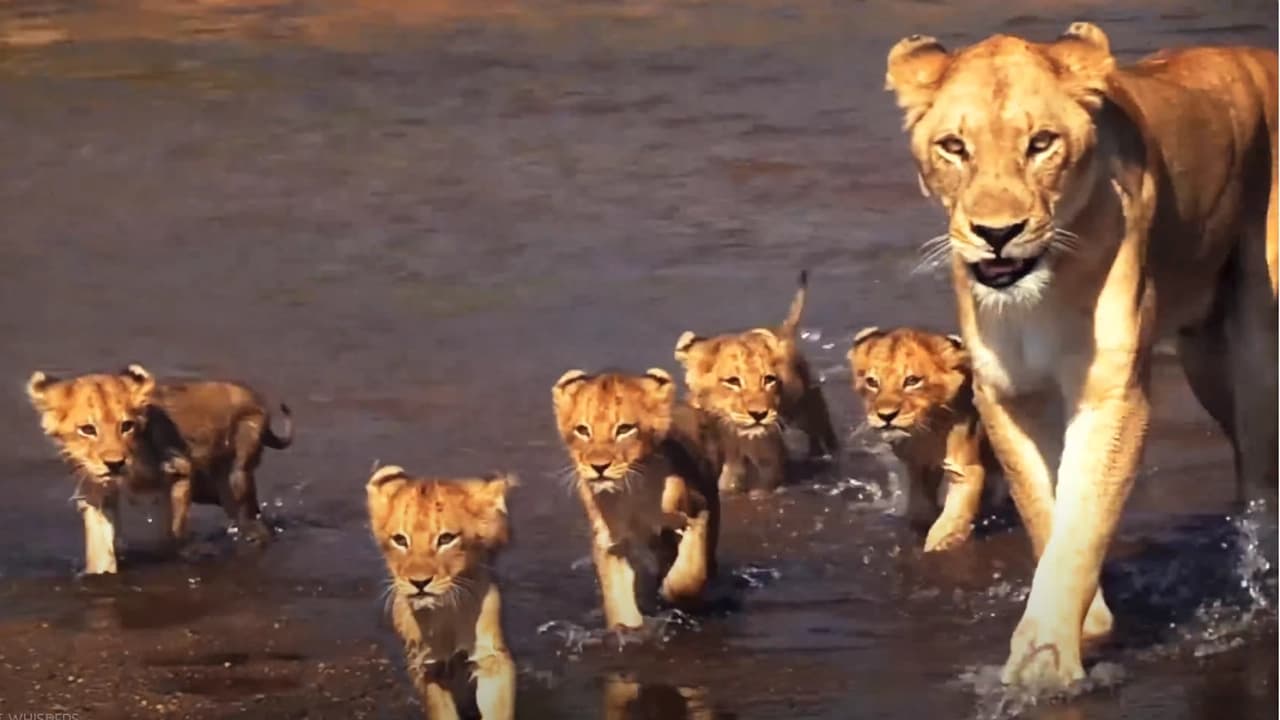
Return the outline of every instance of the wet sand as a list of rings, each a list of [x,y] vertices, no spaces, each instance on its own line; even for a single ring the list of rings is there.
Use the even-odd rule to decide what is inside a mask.
[[[418,712],[378,602],[383,566],[367,534],[361,488],[374,459],[440,475],[511,468],[526,480],[511,498],[516,542],[500,561],[510,644],[519,667],[520,718],[601,717],[606,700],[643,685],[630,717],[680,718],[704,704],[720,718],[997,717],[1019,710],[988,689],[1028,588],[1032,561],[1020,529],[996,530],[954,553],[924,558],[920,537],[862,486],[891,487],[883,466],[854,451],[833,476],[817,477],[766,501],[727,500],[721,557],[737,609],[668,626],[665,639],[617,651],[578,631],[600,625],[582,511],[554,479],[564,461],[551,418],[549,385],[568,368],[669,366],[676,336],[774,322],[785,313],[797,268],[812,269],[807,348],[841,429],[858,422],[843,356],[852,333],[866,324],[953,326],[946,279],[911,272],[942,215],[918,195],[897,111],[882,88],[884,53],[899,36],[927,31],[956,46],[1000,30],[1046,39],[1077,18],[1101,23],[1123,61],[1165,45],[1214,42],[1275,44],[1275,5],[1239,2],[1207,13],[1177,2],[898,3],[496,3],[479,12],[460,3],[339,2],[0,3],[0,289],[0,331],[10,342],[0,364],[10,388],[1,406],[0,505],[0,712],[74,712],[80,717],[412,717]],[[1262,570],[1255,550],[1275,562],[1275,519],[1233,524],[1229,449],[1188,393],[1173,360],[1160,360],[1156,415],[1145,467],[1103,577],[1121,624],[1099,676],[1121,668],[1115,686],[1025,716],[1060,719],[1276,717],[1275,569]],[[80,373],[133,361],[169,378],[200,374],[243,379],[295,408],[297,443],[265,457],[258,483],[279,538],[265,553],[234,553],[193,564],[129,555],[119,578],[76,580],[82,533],[67,498],[73,489],[20,389],[32,369]],[[221,513],[200,507],[195,530],[219,538]],[[146,532],[144,513],[132,513],[130,531]]]

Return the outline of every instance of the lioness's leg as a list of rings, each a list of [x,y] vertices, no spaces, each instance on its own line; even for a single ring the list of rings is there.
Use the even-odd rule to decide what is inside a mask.
[[[117,497],[115,493],[97,489],[92,489],[86,492],[88,497],[76,501],[77,508],[82,516],[85,534],[85,574],[111,574],[117,572],[117,561],[115,543],[117,512]]]
[[[1057,399],[1049,393],[998,398],[990,397],[979,388],[975,400],[992,446],[1005,474],[1010,491],[1032,544],[1035,557],[1041,556],[1048,541],[1053,523],[1054,499],[1054,469],[1061,455],[1063,428]]]
[[[628,712],[629,706],[639,698],[640,687],[637,683],[629,681],[616,674],[610,674],[604,679],[603,698],[603,720],[627,720],[630,716]]]
[[[1129,352],[1097,352],[1081,380],[1080,398],[1065,434],[1050,535],[1038,562],[1026,608],[1011,640],[1011,652],[1002,674],[1005,683],[1060,688],[1084,677],[1081,655],[1082,629],[1091,606],[1104,606],[1098,598],[1100,569],[1139,464],[1150,412],[1144,383],[1147,371],[1133,367],[1133,363],[1146,361]],[[1101,385],[1113,378],[1121,378],[1120,383]]]
[[[426,678],[418,678],[415,682],[424,705],[425,717],[429,720],[459,720],[459,715],[451,691],[445,686]]]
[[[476,682],[476,701],[482,720],[511,720],[514,716],[516,685],[516,669],[509,652],[499,651],[473,660],[474,668],[472,675]]]

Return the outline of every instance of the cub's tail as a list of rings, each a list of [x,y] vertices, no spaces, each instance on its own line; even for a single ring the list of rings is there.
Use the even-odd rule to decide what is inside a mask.
[[[808,274],[807,269],[801,271],[798,278],[798,288],[790,307],[787,315],[780,328],[781,334],[785,336],[794,336],[799,326],[800,319],[804,308],[806,299]]]
[[[294,436],[294,426],[290,408],[285,404],[281,402],[280,409],[283,419],[283,425],[282,432],[278,433],[274,431],[269,418],[262,431],[262,441],[265,446],[275,449],[282,450],[290,446]]]

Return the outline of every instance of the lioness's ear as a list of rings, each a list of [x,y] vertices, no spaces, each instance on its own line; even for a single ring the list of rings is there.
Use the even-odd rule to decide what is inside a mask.
[[[146,402],[155,388],[156,382],[150,372],[137,363],[131,364],[121,371],[120,375],[130,382],[133,386],[133,394],[135,402]]]
[[[887,57],[886,89],[894,92],[899,106],[905,113],[904,128],[911,128],[928,109],[932,101],[939,80],[950,64],[951,57],[937,39],[930,36],[912,35],[894,44]]]
[[[1107,87],[1107,79],[1115,66],[1108,37],[1097,25],[1085,22],[1076,22],[1071,24],[1058,39],[1046,47],[1047,53],[1056,66],[1060,79],[1071,95],[1086,108],[1094,110],[1101,106]]]
[[[29,399],[33,406],[39,411],[43,411],[48,408],[47,401],[47,392],[49,387],[58,380],[41,371],[37,371],[32,374],[27,383],[26,388]]]

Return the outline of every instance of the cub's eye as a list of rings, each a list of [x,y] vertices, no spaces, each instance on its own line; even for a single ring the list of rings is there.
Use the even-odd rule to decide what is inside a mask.
[[[134,431],[135,427],[135,423],[131,420],[127,420],[120,423],[120,430],[121,434],[128,434]]]
[[[77,430],[79,434],[85,437],[97,437],[97,430],[95,425],[91,424],[83,424],[78,427]]]
[[[442,548],[452,543],[458,539],[458,535],[455,533],[450,533],[446,532],[439,535],[437,539],[437,547]]]
[[[955,156],[961,157],[966,155],[966,145],[961,139],[955,136],[946,136],[937,141],[937,145],[944,153]]]
[[[574,433],[578,436],[585,439],[589,439],[591,436],[591,432],[589,427],[585,425],[579,424],[574,429]]]
[[[615,437],[620,438],[633,434],[637,429],[634,424],[622,423],[617,426],[615,432]]]
[[[909,375],[904,378],[903,385],[904,388],[912,388],[918,386],[923,381],[918,375]]]
[[[405,535],[401,533],[395,533],[391,538],[392,543],[403,549],[409,549],[409,538]]]
[[[770,374],[763,377],[763,385],[766,387],[772,387],[778,383],[778,378],[774,375]]]
[[[1041,154],[1052,148],[1059,136],[1055,133],[1046,130],[1038,132],[1032,136],[1028,144],[1027,153],[1030,156]]]
[[[725,385],[735,389],[741,389],[742,385],[741,378],[735,376],[722,378],[721,382]]]
[[[864,381],[867,387],[873,390],[879,389],[879,384],[875,377],[867,376]]]

